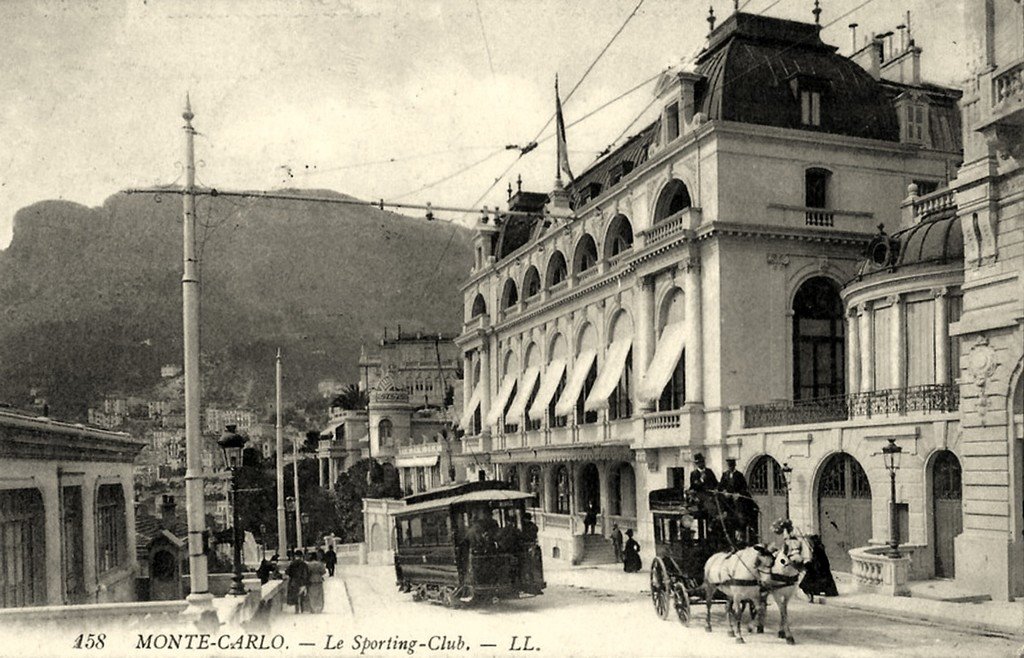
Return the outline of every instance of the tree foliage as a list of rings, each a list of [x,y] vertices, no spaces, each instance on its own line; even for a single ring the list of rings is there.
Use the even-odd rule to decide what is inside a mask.
[[[402,494],[397,468],[387,463],[382,464],[371,458],[367,458],[356,462],[340,475],[336,485],[336,491],[341,527],[340,537],[347,543],[364,541],[362,502],[364,498],[399,498]]]

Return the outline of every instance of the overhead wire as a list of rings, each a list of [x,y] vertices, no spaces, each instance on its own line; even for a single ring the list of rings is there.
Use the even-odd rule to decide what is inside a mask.
[[[479,0],[474,0],[477,17],[485,47],[486,52],[491,75],[492,77],[495,75],[491,50],[485,28],[479,3]]]

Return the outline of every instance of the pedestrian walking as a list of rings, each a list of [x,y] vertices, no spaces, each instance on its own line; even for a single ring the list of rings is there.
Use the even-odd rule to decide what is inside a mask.
[[[306,562],[309,572],[309,583],[307,588],[308,604],[307,612],[318,613],[323,612],[324,606],[324,579],[325,567],[316,554],[312,551],[308,553]]]
[[[617,524],[613,524],[611,539],[616,562],[618,563],[623,561],[623,535]]]
[[[642,567],[641,559],[639,554],[640,546],[633,538],[634,533],[632,529],[627,529],[626,532],[627,539],[624,548],[624,572],[631,573],[639,572]]]
[[[333,578],[337,562],[337,556],[332,545],[325,553],[324,563],[328,576]]]
[[[303,553],[297,550],[292,552],[293,558],[286,571],[288,579],[286,602],[289,606],[294,604],[296,613],[301,613],[304,608],[310,576],[309,567],[303,559]]]

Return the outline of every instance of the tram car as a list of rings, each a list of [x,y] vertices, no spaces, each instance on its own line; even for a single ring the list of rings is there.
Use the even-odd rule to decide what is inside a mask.
[[[650,586],[653,605],[658,616],[666,620],[674,614],[681,623],[688,624],[691,617],[691,606],[705,603],[704,572],[705,564],[714,553],[733,550],[739,543],[752,544],[757,542],[756,534],[758,510],[756,503],[749,498],[737,499],[715,492],[697,492],[676,487],[649,492],[649,506],[653,518],[656,555],[651,565]],[[719,593],[712,602],[726,602],[725,597]]]
[[[515,489],[508,483],[497,481],[480,481],[453,485],[405,497],[406,506],[394,513],[396,538],[395,568],[397,584],[401,592],[412,592],[414,600],[425,600],[452,606],[539,595],[544,589],[542,558],[537,543],[537,528],[528,517],[526,506],[533,496]]]

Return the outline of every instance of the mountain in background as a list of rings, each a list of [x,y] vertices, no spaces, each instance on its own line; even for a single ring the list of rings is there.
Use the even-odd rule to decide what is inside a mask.
[[[248,404],[258,409],[273,399],[275,352],[282,348],[286,397],[293,401],[314,397],[318,380],[330,378],[356,382],[360,345],[377,343],[384,328],[431,332],[457,332],[463,316],[459,285],[471,267],[471,233],[458,225],[412,218],[366,206],[203,196],[196,201],[202,283],[201,330],[205,402]],[[56,417],[84,418],[87,406],[107,393],[131,394],[148,390],[160,380],[160,365],[182,363],[180,195],[119,195],[112,196],[98,209],[61,201],[42,201],[16,213],[12,244],[0,254],[0,401],[22,407],[33,389],[41,390]],[[349,198],[337,193],[305,190],[298,193]]]

